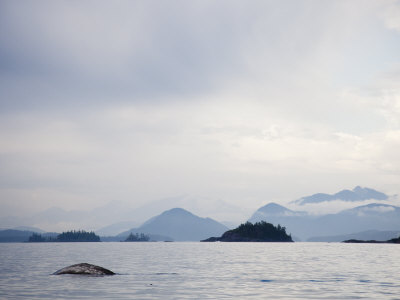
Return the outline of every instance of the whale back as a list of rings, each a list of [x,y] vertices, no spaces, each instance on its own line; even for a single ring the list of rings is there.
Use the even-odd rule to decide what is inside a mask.
[[[115,273],[110,270],[106,269],[102,267],[86,263],[80,263],[78,264],[77,264],[65,267],[52,274],[54,275],[71,274],[84,275],[114,275]]]

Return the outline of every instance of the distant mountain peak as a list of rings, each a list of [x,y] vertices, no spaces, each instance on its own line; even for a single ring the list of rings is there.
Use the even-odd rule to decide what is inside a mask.
[[[258,209],[258,211],[260,211],[264,213],[275,214],[283,214],[288,212],[292,213],[293,211],[290,210],[283,206],[273,202],[271,202]]]
[[[399,207],[387,204],[379,203],[372,203],[370,204],[364,205],[343,211],[342,213],[349,213],[354,214],[354,213],[358,214],[362,213],[364,214],[368,213],[371,214],[380,214],[385,213],[396,212],[396,211],[400,212],[400,208]]]
[[[368,188],[363,188],[360,186],[356,186],[353,190],[353,192],[359,193],[365,190],[366,189]]]
[[[262,221],[260,220],[268,221],[268,223],[271,218],[284,217],[290,217],[301,216],[305,215],[305,213],[300,211],[293,211],[283,206],[273,202],[271,202],[262,207],[261,207],[253,214],[249,220],[249,221],[253,223],[255,222]]]
[[[162,214],[167,215],[189,215],[193,216],[194,215],[190,212],[182,208],[181,208],[175,207],[177,208],[173,208],[169,210],[164,211]]]
[[[329,201],[340,200],[350,202],[362,201],[371,200],[387,200],[388,196],[383,193],[370,188],[364,188],[360,186],[357,186],[352,190],[345,189],[334,194],[319,193],[304,197],[293,202],[300,205],[315,203],[327,202]]]
[[[197,216],[182,208],[172,208],[156,216],[151,218],[138,228],[133,228],[129,231],[150,234],[156,234],[170,237],[176,241],[199,241],[210,236],[220,235],[229,229],[224,225],[210,218],[204,218]]]

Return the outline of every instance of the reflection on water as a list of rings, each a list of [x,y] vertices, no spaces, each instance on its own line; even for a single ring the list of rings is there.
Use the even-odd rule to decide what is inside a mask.
[[[398,245],[376,244],[300,243],[66,243],[22,244],[0,244],[0,299],[80,299],[84,298],[109,299],[188,299],[199,298],[222,299],[227,298],[256,299],[264,298],[279,299],[379,299],[399,299],[400,283],[400,250]],[[81,262],[85,262],[102,266],[119,274],[101,277],[66,275],[55,276],[50,274],[63,267]]]

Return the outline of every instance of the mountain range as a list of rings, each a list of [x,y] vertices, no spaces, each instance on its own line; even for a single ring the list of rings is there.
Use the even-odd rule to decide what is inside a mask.
[[[179,196],[159,199],[145,204],[138,207],[134,207],[129,203],[121,201],[112,201],[104,205],[86,210],[68,210],[58,207],[51,207],[42,211],[21,217],[15,216],[6,216],[0,217],[0,228],[13,228],[19,226],[33,226],[41,228],[47,228],[50,230],[61,231],[66,228],[84,228],[90,230],[95,230],[97,234],[105,236],[113,236],[134,227],[138,227],[150,218],[174,207],[182,207],[199,215],[206,216],[217,219],[231,227],[238,226],[245,216],[253,212],[249,207],[240,208],[221,200],[216,200],[200,197],[192,197],[183,195]]]
[[[294,211],[275,203],[269,203],[256,211],[249,220],[251,222],[266,221],[275,225],[279,224],[286,227],[288,232],[304,241],[318,236],[320,237],[324,236],[341,235],[371,230],[391,230],[396,231],[400,229],[400,207],[386,204],[377,203],[373,203],[356,207],[351,209],[344,210],[338,213],[319,216],[311,215],[301,211]]]
[[[385,240],[395,237],[400,231],[400,207],[379,203],[364,205],[342,211],[338,213],[319,216],[311,215],[301,211],[294,211],[275,203],[269,203],[256,211],[248,221],[253,223],[263,221],[286,227],[287,232],[291,234],[295,239],[305,241],[338,241],[350,239],[364,239]],[[220,236],[229,229],[226,226],[210,218],[201,218],[182,208],[175,208],[166,211],[156,216],[151,218],[140,226],[123,232],[114,237],[103,237],[102,241],[122,241],[131,233],[145,233],[154,241],[198,241],[213,236]],[[44,236],[57,234],[55,233],[45,233],[37,228],[22,227],[18,230],[14,229],[0,230],[0,242],[19,242],[26,241],[33,232],[40,233]]]
[[[207,238],[211,236],[219,236],[229,229],[224,225],[210,218],[201,218],[182,208],[173,208],[151,218],[139,227],[133,228],[121,233],[114,237],[102,237],[102,241],[124,241],[130,233],[143,233],[149,236],[151,241],[199,241]],[[0,242],[23,242],[28,240],[28,239],[34,232],[39,233],[43,236],[55,235],[52,233],[43,233],[43,230],[32,228],[32,230],[16,230],[10,229],[4,230],[0,230]]]
[[[341,191],[334,194],[330,194],[320,193],[315,194],[301,198],[292,202],[300,205],[315,203],[327,202],[336,200],[340,200],[348,202],[352,202],[370,200],[387,200],[388,196],[385,194],[369,188],[363,188],[358,186],[351,190],[346,189]]]
[[[295,240],[310,241],[323,241],[340,240],[344,235],[348,239],[364,239],[365,232],[374,231],[375,236],[370,239],[380,240],[377,236],[382,236],[382,240],[387,240],[388,232],[396,232],[400,230],[400,208],[396,206],[382,203],[381,200],[389,199],[387,195],[369,188],[356,187],[352,190],[344,190],[332,195],[320,193],[301,198],[294,202],[302,208],[307,208],[307,203],[316,205],[338,199],[356,204],[363,201],[369,204],[359,206],[336,213],[321,215],[314,215],[302,210],[294,210],[272,202],[257,209],[248,220],[253,223],[263,221],[286,227],[288,233],[291,233]],[[85,228],[79,222],[90,217],[97,218],[97,222],[107,222],[111,220],[117,220],[120,215],[120,221],[99,229],[96,232],[103,237],[103,241],[118,241],[123,240],[131,233],[144,233],[150,236],[151,240],[160,241],[170,240],[179,241],[198,241],[213,236],[220,236],[230,228],[210,218],[202,218],[182,208],[159,210],[169,203],[185,203],[190,200],[186,197],[178,197],[157,206],[157,202],[152,203],[145,207],[133,211],[128,209],[120,203],[111,203],[103,207],[95,208],[90,211],[66,211],[56,208],[52,208],[32,216],[29,221],[40,219],[48,223],[71,221],[71,229]],[[3,224],[2,228],[10,228],[15,231],[0,230],[0,238],[11,239],[10,234],[15,236],[16,241],[34,232],[45,233],[41,229],[34,227],[6,227]],[[233,207],[221,202],[219,207],[223,215],[224,209],[232,211]],[[150,212],[155,204],[154,211],[160,211],[156,216],[151,217]],[[144,215],[140,218],[136,218],[140,211]],[[26,223],[18,225],[36,225],[36,223]],[[379,201],[374,203],[369,203],[371,199]],[[105,215],[109,212],[108,218],[100,218]],[[146,221],[143,216],[150,215]]]

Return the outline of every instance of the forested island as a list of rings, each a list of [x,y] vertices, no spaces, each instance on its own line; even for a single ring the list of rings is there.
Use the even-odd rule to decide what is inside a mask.
[[[286,228],[279,225],[275,226],[272,224],[263,221],[252,224],[251,222],[247,222],[241,225],[235,229],[227,231],[220,237],[211,237],[205,240],[202,240],[202,242],[214,242],[218,241],[225,242],[293,242],[291,235],[286,234]]]
[[[30,236],[28,242],[100,242],[100,237],[93,232],[88,232],[81,230],[77,231],[73,230],[74,231],[70,231],[64,232],[58,235],[54,238],[55,237],[44,237],[40,234],[34,233]]]

